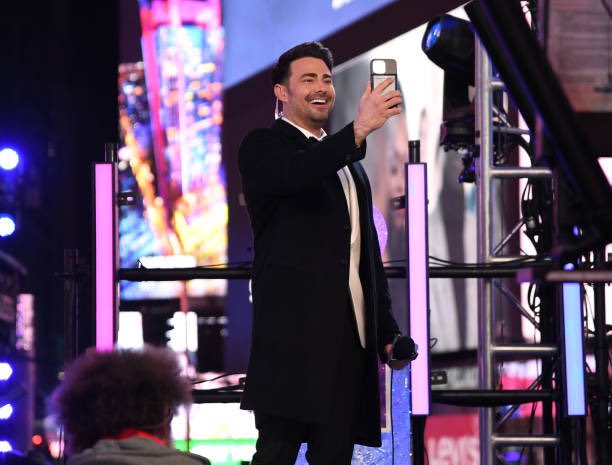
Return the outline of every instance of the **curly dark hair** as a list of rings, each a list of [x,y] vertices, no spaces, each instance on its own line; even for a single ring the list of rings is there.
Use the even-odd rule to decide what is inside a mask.
[[[300,44],[284,52],[279,58],[273,69],[272,76],[273,84],[280,84],[285,83],[289,75],[290,64],[295,60],[306,57],[311,57],[323,60],[330,70],[333,68],[333,57],[331,51],[320,43],[321,42],[313,41]]]
[[[170,349],[148,346],[141,350],[120,350],[103,352],[90,350],[76,359],[66,368],[63,382],[54,391],[50,400],[50,406],[65,429],[67,452],[76,453],[93,446],[100,438],[118,436],[125,428],[135,428],[165,439],[170,419],[180,405],[191,403],[191,383],[181,375],[176,356]]]

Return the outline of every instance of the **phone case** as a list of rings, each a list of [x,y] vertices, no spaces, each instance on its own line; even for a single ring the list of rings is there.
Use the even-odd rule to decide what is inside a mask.
[[[372,59],[370,62],[370,76],[372,89],[375,89],[381,82],[390,77],[396,78],[394,85],[389,86],[385,89],[385,93],[392,90],[397,90],[397,64],[395,59]]]

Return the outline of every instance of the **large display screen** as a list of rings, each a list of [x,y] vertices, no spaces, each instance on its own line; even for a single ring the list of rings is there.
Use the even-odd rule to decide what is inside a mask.
[[[311,0],[297,4],[283,0],[260,0],[251,2],[243,1],[224,1],[224,27],[227,33],[226,40],[227,48],[224,83],[226,87],[232,86],[258,72],[271,66],[282,52],[302,42],[322,39],[367,15],[397,0]]]
[[[122,144],[119,150],[119,174],[120,190],[134,192],[137,205],[121,207],[119,229],[120,267],[170,268],[189,267],[219,264],[227,262],[227,210],[225,178],[221,163],[222,87],[222,73],[224,42],[220,19],[220,1],[202,2],[186,0],[181,2],[141,1],[143,63],[121,64],[119,76],[120,122]],[[121,282],[121,299],[175,298],[181,296],[225,295],[226,282],[222,280],[194,280],[187,282]]]

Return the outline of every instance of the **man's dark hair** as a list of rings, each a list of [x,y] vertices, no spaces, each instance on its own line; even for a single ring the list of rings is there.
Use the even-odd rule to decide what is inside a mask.
[[[51,407],[57,414],[59,421],[64,427],[68,452],[76,453],[93,446],[97,441],[105,437],[115,437],[128,428],[138,429],[165,439],[171,418],[178,406],[191,403],[191,384],[181,373],[175,354],[168,349],[148,346],[141,350],[121,350],[102,352],[91,350],[76,359],[66,368],[63,382],[55,390],[51,398]]]
[[[280,84],[285,83],[289,75],[290,64],[295,60],[306,57],[311,57],[323,60],[330,70],[333,68],[333,57],[331,51],[319,42],[314,41],[300,44],[283,53],[279,58],[273,69],[272,78],[274,84]]]

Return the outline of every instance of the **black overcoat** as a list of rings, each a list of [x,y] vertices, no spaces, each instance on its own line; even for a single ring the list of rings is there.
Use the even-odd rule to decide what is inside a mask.
[[[364,170],[358,161],[365,157],[365,145],[355,148],[352,123],[320,142],[308,139],[294,126],[279,119],[269,128],[256,129],[247,135],[240,145],[239,164],[245,197],[254,236],[254,259],[252,275],[253,317],[252,344],[242,408],[313,423],[325,422],[330,408],[332,389],[338,358],[341,331],[348,301],[348,264],[350,253],[350,220],[345,196],[337,171],[348,164],[355,181],[360,211],[361,247],[360,275],[366,302],[366,345],[368,361],[364,381],[366,396],[359,413],[358,444],[380,446],[380,417],[377,354],[384,360],[383,348],[399,331],[391,312],[391,304],[372,215],[371,189]]]

